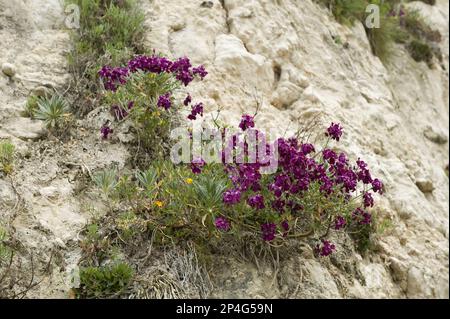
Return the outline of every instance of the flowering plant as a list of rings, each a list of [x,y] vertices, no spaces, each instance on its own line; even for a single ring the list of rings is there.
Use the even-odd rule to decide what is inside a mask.
[[[236,157],[238,146],[243,147],[245,159],[249,158],[250,145],[245,139],[241,140],[238,135],[233,135],[230,140],[226,141],[221,164],[210,164],[222,166],[228,180],[229,187],[222,193],[222,206],[211,214],[213,223],[219,233],[237,234],[247,231],[259,233],[262,239],[267,242],[280,243],[289,238],[313,237],[320,240],[317,250],[320,256],[327,256],[333,252],[335,245],[325,239],[331,231],[351,230],[352,233],[362,231],[373,222],[369,209],[374,206],[374,193],[382,194],[383,184],[379,179],[373,178],[365,162],[360,159],[352,164],[346,154],[342,152],[338,153],[328,146],[331,141],[339,141],[343,134],[343,129],[340,124],[332,123],[324,134],[328,139],[324,147],[320,150],[313,144],[303,143],[296,138],[279,138],[273,143],[257,144],[263,147],[256,151],[267,152],[276,148],[278,152],[278,169],[270,174],[263,174],[263,169],[269,164],[260,162],[226,163],[225,158],[229,153]],[[249,115],[244,115],[239,126],[242,131],[251,132],[260,139],[264,139],[262,132],[254,129],[254,118]],[[200,158],[191,164],[192,173],[201,174],[204,162],[199,167]],[[205,172],[221,170],[216,167]]]
[[[148,148],[155,147],[155,139],[164,140],[169,135],[172,123],[176,119],[175,115],[181,107],[176,101],[175,95],[182,87],[186,87],[196,78],[202,79],[208,74],[203,66],[193,67],[188,58],[180,58],[174,61],[154,54],[150,56],[138,56],[130,60],[125,67],[116,67],[104,66],[98,73],[106,89],[105,102],[111,107],[111,111],[118,122],[131,118],[142,142]],[[191,112],[188,118],[192,120],[203,115],[203,105],[199,103],[191,106]],[[113,131],[108,124],[101,128],[102,137],[107,138]],[[183,103],[187,107],[193,102],[191,97],[188,93]]]
[[[180,238],[193,237],[204,240],[252,233],[271,245],[282,244],[291,238],[312,238],[317,240],[316,253],[321,256],[328,256],[336,249],[336,245],[329,241],[329,233],[347,230],[351,233],[366,233],[374,222],[370,210],[374,205],[374,193],[383,194],[383,184],[379,179],[373,178],[366,163],[358,158],[353,164],[344,152],[338,152],[328,145],[334,141],[339,142],[345,130],[339,123],[331,123],[322,136],[328,140],[322,148],[297,138],[280,138],[268,143],[264,134],[255,128],[255,115],[244,114],[234,134],[227,139],[224,128],[217,126],[223,148],[220,163],[207,163],[204,158],[194,157],[189,165],[177,167],[163,158],[160,164],[149,167],[145,173],[138,174],[135,182],[127,176],[122,176],[114,187],[122,199],[127,199],[129,205],[124,209],[136,211],[142,219],[143,230],[150,229],[159,230],[163,238]],[[118,123],[131,117],[142,140],[154,149],[169,134],[174,115],[181,107],[191,105],[191,111],[187,118],[192,121],[203,114],[203,103],[193,104],[191,94],[186,94],[183,103],[177,103],[173,94],[183,86],[188,86],[196,77],[203,79],[207,74],[203,66],[193,68],[187,57],[172,61],[160,56],[137,56],[128,62],[126,67],[113,68],[106,66],[101,69],[99,74],[107,91],[106,98]],[[277,153],[277,165],[274,169],[266,157]],[[108,126],[101,129],[105,139],[115,131]],[[252,147],[256,147],[256,155],[251,153]]]

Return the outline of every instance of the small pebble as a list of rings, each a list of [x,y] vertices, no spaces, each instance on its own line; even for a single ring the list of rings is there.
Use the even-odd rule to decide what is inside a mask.
[[[9,63],[3,63],[2,67],[2,71],[5,75],[9,77],[13,77],[16,73],[16,70],[14,65]]]

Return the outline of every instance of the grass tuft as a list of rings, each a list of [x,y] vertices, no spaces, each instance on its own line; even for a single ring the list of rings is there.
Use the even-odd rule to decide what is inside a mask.
[[[71,93],[84,101],[77,109],[78,113],[83,114],[88,112],[96,106],[96,93],[100,89],[97,72],[104,65],[119,66],[136,54],[144,53],[142,41],[144,15],[138,11],[134,0],[66,0],[66,4],[76,4],[80,9],[80,29],[73,34],[74,48],[68,57],[71,70],[74,76],[74,89]]]
[[[0,141],[0,172],[2,172],[7,175],[13,172],[13,165],[15,148],[13,144],[10,141],[6,140],[4,141]]]

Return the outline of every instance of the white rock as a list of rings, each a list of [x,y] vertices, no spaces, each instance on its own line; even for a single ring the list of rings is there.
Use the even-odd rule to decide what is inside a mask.
[[[414,266],[409,269],[407,279],[407,293],[408,297],[413,298],[418,298],[423,297],[427,287],[423,273],[420,269]]]
[[[16,200],[16,196],[13,189],[11,185],[8,181],[0,179],[0,205],[3,204],[9,206],[14,205],[14,204]]]
[[[271,64],[264,56],[257,54],[252,54],[247,51],[243,43],[237,36],[222,34],[217,37],[215,49],[216,55],[215,60],[215,64],[221,67],[223,71],[221,72],[226,72],[230,75],[238,77],[243,86],[251,88],[253,87],[263,92],[268,92],[272,87],[274,80],[274,76]]]
[[[10,120],[9,122],[5,124],[5,129],[12,135],[20,139],[25,140],[35,140],[40,138],[45,133],[45,129],[42,121],[38,120],[33,120],[29,118],[22,117],[18,117]]]

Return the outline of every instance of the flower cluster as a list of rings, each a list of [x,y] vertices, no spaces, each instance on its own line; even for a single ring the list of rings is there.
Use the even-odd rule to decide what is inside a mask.
[[[240,201],[241,197],[241,191],[238,189],[231,189],[226,191],[225,191],[223,195],[223,200],[225,204],[230,205],[236,204]]]
[[[166,94],[160,96],[158,100],[157,106],[160,107],[165,108],[163,109],[168,110],[171,106],[171,95],[170,93],[166,93]]]
[[[191,163],[191,169],[194,174],[200,174],[201,172],[201,170],[206,164],[204,160],[200,158],[195,158]]]
[[[242,130],[243,131],[247,130],[248,128],[252,128],[255,126],[254,119],[252,116],[248,115],[243,115],[240,123],[239,126]]]
[[[186,56],[173,61],[161,56],[153,55],[151,56],[138,56],[128,62],[128,68],[131,72],[135,72],[139,70],[146,72],[154,73],[158,74],[164,72],[171,73],[181,82],[186,86],[193,81],[194,77],[199,76],[202,80],[208,74],[203,66],[200,66],[193,68],[190,61]]]
[[[203,116],[203,105],[202,103],[198,103],[192,107],[191,112],[188,116],[188,119],[191,120],[196,120],[197,116],[198,115]]]
[[[164,72],[173,74],[177,80],[178,80],[186,86],[194,80],[195,76],[198,76],[201,80],[208,74],[203,65],[193,68],[190,61],[187,57],[183,57],[176,60],[172,61],[165,57],[154,55],[150,56],[138,56],[129,61],[127,67],[116,67],[104,66],[98,73],[100,77],[103,81],[107,90],[117,90],[117,85],[125,83],[128,75],[139,71],[150,73],[160,74]]]
[[[327,129],[326,136],[328,136],[333,139],[337,141],[339,141],[339,140],[342,135],[343,131],[342,127],[338,124],[332,123],[330,127]]]
[[[106,124],[102,126],[100,130],[101,134],[103,139],[107,139],[109,135],[109,134],[113,133],[113,129],[112,129]]]
[[[345,218],[341,216],[337,216],[335,220],[335,224],[334,226],[335,230],[339,230],[345,227],[346,223],[346,222]]]
[[[260,194],[259,194],[249,197],[248,202],[249,206],[250,206],[257,209],[263,209],[265,208],[264,199],[262,195]]]
[[[353,166],[344,152],[338,153],[329,147],[317,152],[315,145],[308,143],[303,143],[295,138],[280,138],[272,144],[267,143],[262,146],[263,152],[273,148],[275,143],[278,150],[278,168],[276,172],[263,178],[261,170],[265,165],[261,163],[224,163],[224,170],[234,186],[223,193],[223,202],[230,210],[235,205],[244,205],[255,210],[255,221],[259,223],[262,239],[266,241],[275,240],[280,233],[285,238],[295,230],[290,226],[288,221],[305,215],[305,206],[311,206],[307,195],[314,192],[325,201],[339,200],[351,207],[351,201],[361,197],[360,207],[343,215],[336,206],[333,210],[324,211],[318,217],[324,225],[325,230],[331,228],[337,231],[345,229],[350,226],[371,224],[372,220],[371,215],[366,209],[374,206],[373,193],[382,193],[383,184],[377,179],[373,179],[366,163],[359,158]],[[342,137],[343,129],[340,124],[332,123],[325,132],[326,136],[337,141]],[[242,131],[256,131],[258,137],[263,135],[254,128],[253,117],[244,114],[239,126]],[[323,241],[320,250],[320,256],[327,256],[335,250],[335,246],[327,241]],[[230,140],[225,142],[229,149],[233,150],[239,145],[247,146],[246,142],[240,142],[237,134],[233,136]],[[361,196],[356,196],[361,188]]]
[[[215,226],[218,230],[226,232],[229,231],[230,227],[230,223],[229,222],[226,218],[222,217],[217,217],[215,220]]]
[[[109,90],[114,91],[116,90],[118,85],[121,85],[126,83],[126,79],[129,74],[129,69],[125,67],[116,67],[104,66],[98,73],[100,77],[104,80],[104,83],[105,89]]]
[[[331,255],[336,248],[334,244],[333,244],[327,240],[322,240],[321,245],[318,245],[316,248],[320,256],[325,257]]]
[[[126,67],[117,67],[105,66],[100,69],[98,74],[103,83],[106,90],[113,93],[117,93],[120,87],[126,84],[135,73],[149,73],[159,75],[167,75],[175,82],[187,86],[196,78],[203,80],[208,73],[202,65],[193,67],[189,59],[185,57],[172,61],[165,57],[154,54],[150,56],[136,56],[128,62]],[[172,94],[175,86],[162,84],[159,89],[154,90],[161,95],[156,96],[156,106],[167,111],[172,108],[173,104]],[[113,100],[111,111],[117,120],[122,120],[127,117],[134,106],[142,104],[137,102],[137,100],[129,101],[128,106],[118,105],[122,103],[123,99]],[[203,103],[198,103],[191,107],[191,114],[187,117],[191,120],[196,120],[198,116],[203,116]],[[182,103],[187,107],[192,101],[192,97],[188,94]],[[128,99],[135,99],[132,96]],[[168,78],[163,76],[162,79]],[[144,107],[149,108],[145,105]]]

